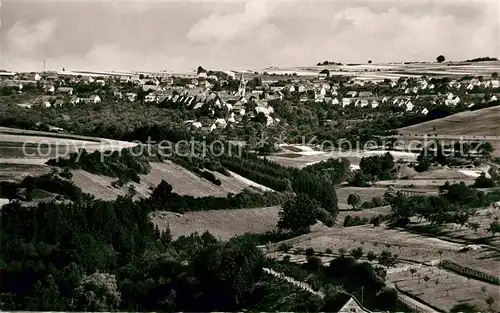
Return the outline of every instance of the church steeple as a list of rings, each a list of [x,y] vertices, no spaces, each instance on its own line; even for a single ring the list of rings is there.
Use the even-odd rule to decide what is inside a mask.
[[[240,73],[240,82],[238,90],[238,96],[244,97],[245,96],[246,88],[246,82],[243,77],[243,73]]]

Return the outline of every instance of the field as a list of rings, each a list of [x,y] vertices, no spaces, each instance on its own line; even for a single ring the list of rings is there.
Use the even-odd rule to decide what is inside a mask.
[[[402,137],[418,139],[418,135],[432,135],[432,138],[444,140],[459,140],[462,138],[465,140],[485,140],[491,143],[494,149],[492,155],[496,157],[500,157],[500,106],[488,108],[478,110],[459,113],[443,118],[399,129],[398,132]]]
[[[429,76],[447,76],[456,75],[459,77],[468,75],[477,76],[477,75],[490,76],[494,72],[500,72],[500,61],[489,61],[485,62],[458,62],[452,63],[448,62],[442,63],[429,63],[417,62],[408,64],[400,63],[361,64],[357,65],[337,65],[319,66],[268,68],[264,70],[270,74],[291,74],[295,73],[299,76],[317,76],[322,69],[326,68],[330,71],[330,75],[355,76],[367,80],[382,80],[385,78],[396,80],[400,77],[419,77],[424,75]]]
[[[11,181],[20,182],[25,177],[29,175],[34,176],[38,176],[50,173],[50,168],[46,166],[41,165],[19,164],[10,164],[0,163],[0,181]]]
[[[224,239],[228,239],[236,235],[243,234],[247,232],[264,232],[276,229],[276,225],[279,219],[278,213],[282,208],[277,206],[269,208],[222,210],[198,212],[189,212],[181,215],[167,212],[160,213],[152,219],[160,226],[164,227],[169,224],[172,232],[174,236],[187,235],[196,231],[198,232],[208,230],[215,235]],[[382,214],[386,215],[390,213],[390,206],[386,206],[359,211],[340,211],[337,217],[338,224],[342,225],[344,218],[348,215],[353,217],[368,218]],[[367,199],[371,199],[370,195],[373,194],[373,191],[359,190],[355,188],[351,188],[346,192],[341,194],[345,201],[349,192],[356,191],[361,195],[366,195]],[[319,223],[312,228],[314,229],[328,229]],[[346,202],[343,204],[339,199],[339,206],[350,209]],[[385,189],[375,191],[378,194],[385,192]]]
[[[380,227],[374,227],[370,225],[344,228],[330,228],[322,231],[301,236],[288,240],[294,247],[306,248],[311,247],[318,251],[324,251],[328,248],[337,251],[342,248],[349,250],[357,247],[362,247],[365,252],[372,251],[376,253],[386,250],[398,255],[403,260],[410,260],[418,262],[428,262],[433,260],[455,256],[462,245],[406,232]],[[279,244],[275,244],[272,248],[277,248]]]
[[[208,230],[214,236],[222,240],[228,240],[234,236],[241,235],[247,232],[260,233],[276,229],[276,224],[278,220],[278,213],[281,207],[271,207],[267,208],[228,210],[209,211],[199,212],[188,212],[182,215],[170,212],[156,212],[151,215],[152,221],[161,229],[169,228],[174,238],[184,235],[184,237],[194,232],[202,233]]]
[[[402,159],[406,161],[415,161],[418,155],[410,152],[388,151],[354,151],[350,152],[344,151],[314,151],[301,153],[297,152],[279,153],[270,156],[266,156],[266,158],[279,164],[285,166],[301,168],[305,166],[326,160],[332,158],[347,158],[354,167],[358,166],[362,158],[370,156],[383,154],[389,152],[392,154],[395,160]]]
[[[405,135],[414,134],[432,134],[456,136],[460,136],[461,135],[473,138],[483,136],[500,136],[500,106],[488,108],[473,111],[462,112],[450,116],[399,129],[398,132]]]
[[[477,231],[470,229],[465,226],[461,227],[457,224],[447,224],[442,227],[440,236],[454,239],[465,242],[484,242],[486,241],[490,244],[500,248],[500,236],[491,237],[491,233],[488,233],[488,229],[491,223],[500,217],[500,210],[492,207],[490,208],[482,209],[477,211],[475,216],[471,217],[469,221],[471,223],[476,223],[480,226]],[[415,218],[415,225],[411,227],[424,227],[429,224],[425,222],[420,222]]]
[[[200,177],[184,168],[169,161],[161,163],[157,162],[150,163],[152,170],[146,175],[139,175],[141,180],[140,183],[133,183],[135,187],[137,196],[142,198],[149,197],[151,192],[150,187],[156,187],[163,179],[173,186],[173,192],[182,195],[187,195],[199,197],[208,196],[218,196],[223,197],[230,193],[236,194],[250,186],[234,177],[227,177],[219,173],[214,173],[222,182],[221,186],[217,186],[207,180]],[[119,189],[112,187],[111,183],[117,179],[115,178],[92,174],[82,170],[75,170],[73,173],[73,181],[85,192],[92,194],[98,198],[110,200],[116,198],[117,196],[126,194],[126,187]]]
[[[493,311],[498,311],[500,307],[499,303],[500,297],[497,286],[476,280],[467,278],[454,273],[436,267],[428,266],[423,266],[416,269],[416,273],[412,275],[409,270],[397,273],[392,273],[388,275],[388,280],[394,283],[399,290],[410,295],[414,296],[431,305],[447,312],[455,305],[459,303],[469,303],[475,305],[482,313],[488,309],[485,299],[489,296],[493,297],[495,301],[492,307]],[[426,282],[423,278],[427,276],[430,279]]]
[[[90,152],[96,151],[117,150],[134,146],[137,144],[127,142],[98,138],[87,137],[47,132],[16,129],[12,128],[0,127],[0,133],[1,137],[0,146],[0,155],[3,163],[16,163],[21,164],[35,162],[30,160],[39,160],[38,163],[42,164],[49,159],[61,156],[67,156],[68,153],[75,152],[83,148]]]

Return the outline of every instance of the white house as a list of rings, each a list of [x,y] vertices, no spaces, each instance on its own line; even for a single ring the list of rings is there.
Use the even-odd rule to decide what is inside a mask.
[[[202,108],[204,104],[204,102],[198,102],[193,108],[193,110],[196,110]]]
[[[53,93],[55,92],[55,88],[54,85],[48,85],[44,86],[44,91],[47,93]]]
[[[445,100],[445,104],[449,106],[452,105],[450,106],[455,106],[460,102],[460,98],[457,96],[452,96],[451,98],[449,97]]]
[[[136,100],[137,96],[137,94],[135,93],[126,93],[125,97],[126,96],[128,100],[128,101],[133,102]]]
[[[491,88],[500,88],[500,81],[498,80],[491,80]]]
[[[382,103],[386,103],[388,100],[388,98],[387,97],[383,97],[382,102]]]
[[[349,97],[354,98],[352,97],[356,97],[357,93],[356,91],[350,91],[348,92],[347,92],[346,96]]]
[[[351,99],[347,98],[343,98],[342,101],[342,107],[345,107],[351,104]]]
[[[274,124],[274,120],[271,116],[267,116],[266,126],[270,126],[270,125]]]
[[[70,95],[74,94],[73,93],[73,88],[71,87],[59,87],[58,89],[57,87],[57,92],[60,93],[64,93]]]
[[[424,108],[421,112],[422,114],[427,115],[429,112],[430,111],[426,108]]]
[[[274,112],[274,109],[270,106],[257,106],[255,109],[256,113],[262,113],[267,116]]]
[[[343,292],[339,292],[329,301],[328,308],[328,312],[347,313],[372,313],[368,309],[364,308],[360,302],[354,297],[349,294]]]
[[[156,94],[152,93],[150,93],[146,95],[144,101],[147,102],[155,102],[157,101],[157,97]]]
[[[379,103],[375,100],[373,100],[371,104],[372,109],[373,108],[377,108],[379,105]]]
[[[493,101],[497,101],[498,100],[496,96],[494,94],[490,99],[489,101],[492,102]]]
[[[361,107],[365,107],[369,105],[369,101],[366,99],[361,99],[360,104]]]
[[[337,98],[333,98],[331,103],[334,105],[338,105],[339,104],[339,100]]]
[[[216,125],[221,127],[224,128],[228,125],[227,124],[226,120],[222,118],[217,118],[219,119],[216,119],[214,124],[216,124]]]
[[[406,104],[406,111],[409,112],[413,110],[414,106],[411,101],[408,101]]]
[[[208,79],[206,78],[208,78],[207,73],[203,72],[202,72],[198,74],[198,78]]]
[[[101,98],[97,95],[93,95],[90,97],[90,101],[94,103],[99,103],[101,102]]]
[[[70,101],[70,104],[76,104],[80,103],[80,98],[76,96],[73,96]]]

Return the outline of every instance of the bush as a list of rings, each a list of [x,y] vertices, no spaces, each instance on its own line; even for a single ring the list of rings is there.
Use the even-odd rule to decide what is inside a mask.
[[[478,188],[491,188],[495,186],[495,182],[490,178],[487,178],[485,174],[486,173],[481,173],[479,177],[477,177],[473,185],[473,187]]]
[[[322,259],[316,256],[307,256],[307,267],[308,267],[314,270],[319,270],[322,266]]]
[[[372,203],[373,207],[378,207],[383,206],[385,205],[384,201],[382,197],[375,197],[372,199]]]
[[[70,179],[74,176],[73,175],[69,169],[70,168],[64,168],[62,172],[58,174],[60,175],[58,176],[60,176],[67,179]]]
[[[286,253],[294,247],[289,243],[281,243],[278,248],[278,250]]]
[[[370,261],[374,261],[377,257],[376,253],[372,251],[369,251],[367,254],[367,259]]]
[[[217,186],[219,186],[221,185],[221,181],[217,178],[216,178],[214,174],[208,171],[202,171],[201,173],[200,171],[200,176],[206,179],[211,182]]]
[[[370,201],[366,201],[362,203],[361,208],[364,209],[369,209],[373,207],[373,203]]]
[[[325,253],[330,254],[334,253],[333,252],[331,248],[327,248],[325,251]]]
[[[315,253],[314,249],[310,247],[306,249],[305,252],[307,256],[313,256]]]

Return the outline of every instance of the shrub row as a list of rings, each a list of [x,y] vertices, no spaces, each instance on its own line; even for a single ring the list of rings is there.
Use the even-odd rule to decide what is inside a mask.
[[[492,276],[480,271],[466,267],[460,265],[455,263],[448,260],[444,260],[439,263],[439,266],[443,268],[457,273],[463,276],[474,278],[483,281],[496,285],[500,285],[500,278],[498,277]]]

